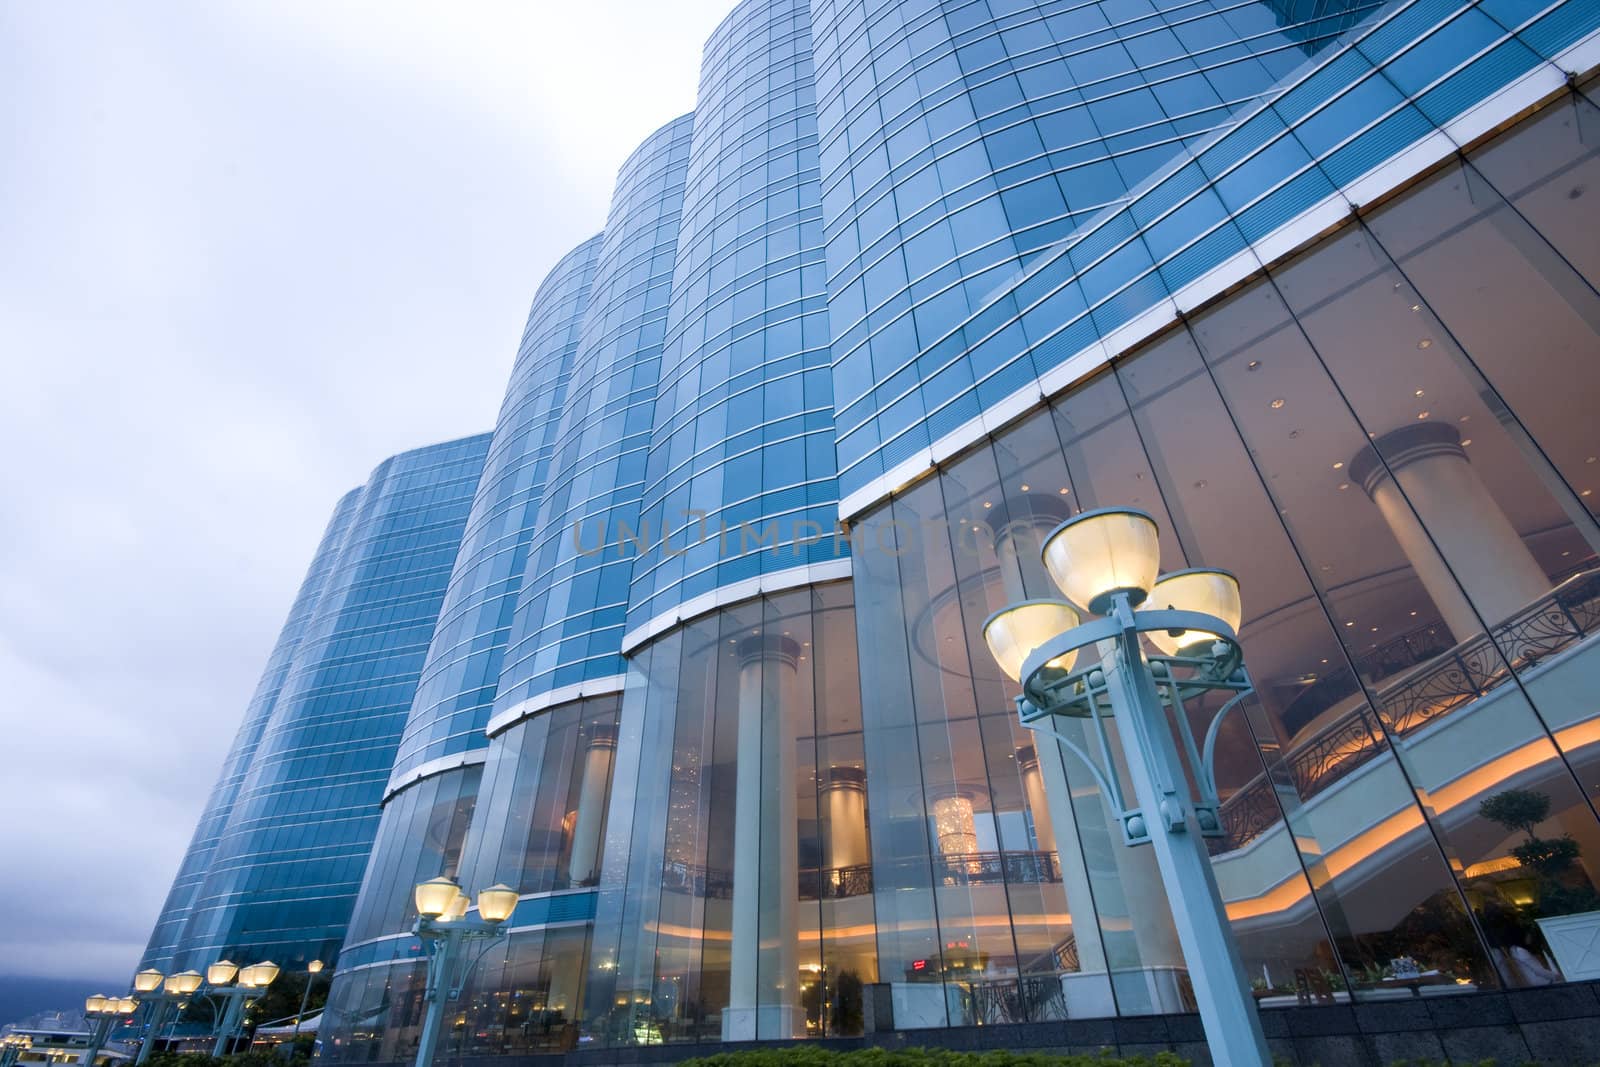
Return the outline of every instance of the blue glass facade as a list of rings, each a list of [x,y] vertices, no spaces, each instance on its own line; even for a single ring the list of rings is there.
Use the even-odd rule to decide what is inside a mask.
[[[1217,734],[1222,823],[1212,867],[1262,1009],[1444,996],[1570,981],[1589,973],[1581,946],[1600,929],[1600,732],[1589,685],[1600,650],[1600,218],[1586,203],[1600,183],[1600,7],[1430,0],[743,0],[707,41],[696,110],[650,136],[621,168],[605,232],[561,261],[540,289],[419,690],[325,1019],[322,1055],[343,1062],[403,1062],[415,1054],[425,984],[408,889],[435,874],[517,887],[522,902],[465,986],[440,1051],[446,1058],[1167,1014],[1194,1008],[1188,969],[1149,849],[1124,848],[1101,768],[1022,725],[979,627],[1001,605],[1051,593],[1038,542],[1060,520],[1096,506],[1136,505],[1158,520],[1164,567],[1226,567],[1241,577],[1242,642],[1256,690]],[[1551,866],[1529,841],[1570,840],[1570,861]],[[1516,825],[1493,814],[1514,801],[1541,813]],[[1203,732],[1217,705],[1184,709]]]
[[[624,669],[620,653],[628,606],[628,586],[638,542],[628,539],[640,530],[640,500],[646,472],[694,118],[688,114],[659,129],[642,143],[620,169],[576,357],[573,390],[558,431],[556,455],[501,677],[494,718],[516,717],[519,707],[586,682],[618,678]]]
[[[283,966],[336,958],[376,832],[381,801],[490,440],[482,435],[399,454],[380,465],[356,498],[346,498],[335,521],[345,530],[256,743],[171,956],[173,967],[198,967],[225,956],[237,962],[269,958]]]
[[[706,46],[686,186],[642,514],[655,539],[632,570],[629,634],[645,634],[659,615],[667,624],[684,603],[758,576],[848,555],[831,537],[837,513],[816,120],[808,6],[803,2],[780,4],[748,0],[723,22]]]
[[[250,766],[265,726],[273,711],[301,641],[317,609],[325,584],[340,555],[348,529],[364,491],[356,488],[339,500],[287,617],[189,845],[138,968],[155,968],[169,974],[181,969],[174,964],[194,898],[208,871],[218,842],[228,823],[239,788]]]

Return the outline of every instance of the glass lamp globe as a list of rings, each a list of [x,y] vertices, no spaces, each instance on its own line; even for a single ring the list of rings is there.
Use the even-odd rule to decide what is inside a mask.
[[[1242,606],[1237,579],[1229,572],[1213,569],[1192,569],[1171,573],[1155,583],[1144,605],[1144,610],[1174,609],[1201,612],[1221,619],[1237,632],[1242,618]],[[1183,631],[1174,636],[1169,630],[1145,631],[1145,635],[1163,654],[1172,655],[1204,645],[1208,646],[1219,639],[1217,634],[1198,630]]]
[[[1077,611],[1067,602],[1056,600],[1028,600],[1008,607],[990,616],[983,625],[983,637],[998,665],[1014,681],[1021,681],[1022,667],[1027,657],[1048,640],[1078,625],[1081,620]],[[1077,657],[1077,651],[1073,650],[1050,661],[1048,666],[1069,671]]]
[[[89,1014],[94,1014],[103,1012],[107,1010],[109,998],[102,994],[95,994],[86,998],[85,1003],[85,1012]]]
[[[308,972],[313,975],[320,973],[324,968],[324,963],[319,959],[313,959],[307,966]]]
[[[134,997],[126,996],[118,999],[117,1004],[117,1012],[122,1015],[130,1014],[137,1010],[138,1002]]]
[[[226,959],[221,959],[208,966],[205,975],[206,982],[215,986],[227,985],[233,982],[238,973],[239,969],[237,965]]]
[[[439,918],[449,909],[455,897],[460,891],[460,887],[450,878],[440,876],[416,885],[414,892],[414,901],[419,914],[430,919]]]
[[[442,921],[451,922],[459,920],[464,917],[471,904],[470,898],[463,892],[458,889],[455,896],[445,910],[439,917]]]
[[[136,973],[133,979],[134,990],[138,993],[149,993],[153,992],[162,985],[164,976],[160,971],[150,968]]]
[[[163,984],[163,988],[165,993],[170,996],[177,996],[181,995],[180,984],[180,979],[178,975],[173,975],[164,979]]]
[[[1155,581],[1159,567],[1159,539],[1156,521],[1144,512],[1134,508],[1108,508],[1085,512],[1057,526],[1046,538],[1041,555],[1046,568],[1066,598],[1096,614],[1108,612],[1117,593],[1126,593],[1134,606],[1142,602]]]
[[[477,902],[480,917],[488,922],[499,923],[509,919],[515,909],[518,899],[518,894],[516,890],[504,884],[497,884],[479,892]]]
[[[248,969],[251,973],[245,984],[255,988],[264,988],[272,983],[280,972],[280,966],[269,960],[259,962]]]
[[[174,976],[167,981],[174,983],[174,991],[181,995],[189,995],[198,990],[203,980],[202,974],[189,969]]]

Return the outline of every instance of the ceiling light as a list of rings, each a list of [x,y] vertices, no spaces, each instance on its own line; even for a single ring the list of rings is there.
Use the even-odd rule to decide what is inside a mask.
[[[1430,411],[1423,411],[1418,413],[1417,418],[1420,420],[1427,419],[1430,415]]]
[[[1260,364],[1260,360],[1252,360],[1247,363],[1247,370],[1253,371],[1259,368]]]
[[[1021,491],[1026,492],[1030,491],[1031,486],[1025,483],[1020,485]]]
[[[1471,438],[1466,438],[1461,441],[1463,446],[1469,446],[1473,443]]]
[[[1342,461],[1333,463],[1333,469],[1338,470],[1343,468],[1344,464]]]
[[[1421,398],[1424,394],[1424,390],[1420,389],[1417,389],[1414,394],[1416,396]]]
[[[1418,342],[1418,348],[1423,350],[1430,348],[1432,344],[1432,339],[1424,338]]]
[[[1270,403],[1270,407],[1275,410],[1280,409],[1285,406],[1286,400],[1283,398],[1275,398]]]

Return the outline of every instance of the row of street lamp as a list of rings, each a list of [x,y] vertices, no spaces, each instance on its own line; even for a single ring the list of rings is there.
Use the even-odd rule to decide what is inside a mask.
[[[114,997],[96,993],[85,1000],[85,1016],[92,1023],[85,1067],[92,1067],[116,1020],[135,1014],[143,1006],[148,1005],[144,1027],[146,1034],[135,1064],[145,1064],[163,1027],[197,995],[210,997],[223,1002],[222,1018],[218,1021],[212,1056],[223,1056],[239,1029],[245,1011],[251,1003],[260,998],[282,971],[278,965],[268,960],[242,967],[224,958],[209,965],[204,974],[190,969],[167,976],[153,968],[138,971],[133,978],[133,996]],[[0,1067],[12,1067],[24,1046],[23,1040],[0,1039]],[[320,960],[313,960],[307,967],[308,976],[294,1030],[297,1036],[315,976],[324,968]]]

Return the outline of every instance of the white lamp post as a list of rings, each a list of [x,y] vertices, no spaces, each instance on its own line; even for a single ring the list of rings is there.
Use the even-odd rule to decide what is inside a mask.
[[[1055,528],[1044,541],[1042,562],[1069,601],[1024,601],[994,614],[984,623],[984,637],[1001,669],[1023,686],[1017,703],[1022,724],[1053,735],[1085,761],[1115,808],[1127,846],[1151,844],[1174,915],[1175,924],[1214,1061],[1232,1067],[1270,1067],[1272,1062],[1203,840],[1222,833],[1211,763],[1218,725],[1237,697],[1213,720],[1202,751],[1195,743],[1184,708],[1184,699],[1217,689],[1243,695],[1250,689],[1235,632],[1241,618],[1237,582],[1226,571],[1183,570],[1158,581],[1159,541],[1155,520],[1138,509],[1113,508],[1083,513]],[[1055,715],[1091,718],[1100,751],[1100,763],[1052,727]],[[1106,724],[1108,714],[1116,723],[1137,805],[1124,802]],[[1191,797],[1181,756],[1164,708],[1172,704],[1178,734],[1199,782],[1200,797]],[[1102,651],[1099,663],[1073,671],[1079,651],[1094,644]],[[1163,655],[1147,657],[1139,642],[1143,633]],[[1081,622],[1075,604],[1100,617]]]
[[[199,988],[203,980],[199,973],[191,970],[168,976],[153,968],[136,972],[133,981],[135,1003],[149,1004],[144,1027],[145,1033],[135,1065],[143,1064],[148,1058],[170,1013],[175,1009],[180,1009]]]
[[[225,958],[212,964],[206,969],[207,995],[224,999],[226,1004],[219,1027],[212,1055],[219,1057],[226,1053],[238,1029],[244,1012],[248,1005],[260,997],[279,974],[280,967],[268,960],[241,968]]]
[[[306,984],[299,1010],[296,1016],[292,1037],[297,1038],[302,1024],[311,990],[317,976],[325,968],[321,960],[312,960],[307,966],[307,977]]]
[[[500,883],[478,893],[478,918],[466,918],[470,900],[452,879],[442,876],[417,884],[413,894],[419,917],[412,931],[423,940],[428,955],[424,1018],[415,1063],[417,1067],[431,1067],[441,1031],[446,1003],[457,999],[468,974],[490,945],[507,935],[502,925],[511,917],[518,901],[518,891]],[[472,941],[485,941],[484,948],[473,958],[463,962],[465,946]]]

